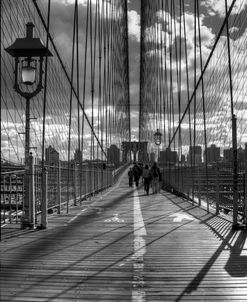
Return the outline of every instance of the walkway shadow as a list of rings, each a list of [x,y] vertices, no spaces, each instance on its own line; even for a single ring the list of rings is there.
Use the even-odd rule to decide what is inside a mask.
[[[60,249],[60,248],[53,244],[54,238],[58,237],[69,238],[70,234],[73,234],[75,225],[82,224],[86,229],[86,225],[91,222],[92,219],[101,220],[101,218],[97,218],[98,216],[98,207],[92,207],[84,216],[82,215],[78,217],[75,221],[71,222],[69,229],[66,225],[57,229],[50,230],[34,231],[32,229],[32,233],[40,234],[40,236],[34,237],[32,241],[25,242],[17,247],[20,251],[16,261],[12,261],[9,265],[5,267],[5,271],[7,275],[11,275],[15,269],[21,269],[21,267],[25,267],[25,263],[33,261],[40,258],[40,255],[45,256],[51,253],[54,253],[54,251]],[[133,194],[133,190],[129,190],[115,198],[112,198],[103,203],[102,206],[104,209],[116,207],[118,203],[122,202],[122,200],[128,197]],[[50,251],[49,246],[54,246],[54,250]],[[5,253],[8,253],[8,250],[5,250]],[[64,245],[62,249],[66,248]],[[22,258],[22,261],[18,260]],[[47,250],[47,253],[44,252]]]
[[[171,193],[165,197],[167,198],[181,209],[188,212],[191,215],[201,221],[199,223],[206,225],[222,242],[218,248],[214,253],[208,260],[206,264],[202,267],[200,271],[186,287],[182,293],[178,297],[175,301],[180,301],[185,295],[197,290],[197,289],[212,267],[221,254],[225,250],[230,250],[230,256],[224,268],[228,273],[232,277],[238,278],[242,278],[247,276],[247,255],[241,255],[246,241],[247,235],[246,231],[233,231],[231,226],[231,222],[224,218],[207,212],[204,208],[200,208],[207,213],[206,220],[202,218],[206,216],[196,215],[193,211],[195,207],[186,207],[184,203],[192,204],[188,201],[184,200],[181,204],[181,199],[176,196],[173,197]]]
[[[228,273],[230,275],[233,277],[239,278],[246,277],[247,275],[247,255],[241,255],[242,250],[243,252],[244,245],[246,241],[247,235],[246,231],[241,231],[243,232],[240,232],[236,240],[236,241],[232,247],[230,252],[230,256],[225,266],[225,269]],[[247,249],[246,252],[247,254]]]

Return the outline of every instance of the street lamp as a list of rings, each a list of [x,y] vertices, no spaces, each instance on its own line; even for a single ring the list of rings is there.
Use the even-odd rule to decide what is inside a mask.
[[[25,112],[26,116],[25,125],[25,169],[24,192],[24,203],[23,208],[24,212],[23,227],[29,226],[33,226],[34,222],[29,211],[31,206],[29,182],[30,166],[29,160],[30,142],[30,99],[38,94],[42,90],[43,64],[44,57],[51,56],[52,55],[48,48],[44,46],[40,38],[33,38],[33,32],[34,24],[30,22],[26,24],[26,38],[17,38],[13,44],[5,49],[11,56],[15,58],[14,81],[14,90],[19,94],[26,99],[26,105]]]
[[[160,148],[162,134],[161,133],[158,128],[157,130],[154,134],[154,139],[155,143],[158,147],[158,157],[157,161],[159,161],[160,152],[159,151],[159,146]]]
[[[159,146],[161,143],[161,137],[162,135],[160,131],[159,130],[158,128],[154,135],[154,140],[156,145]]]

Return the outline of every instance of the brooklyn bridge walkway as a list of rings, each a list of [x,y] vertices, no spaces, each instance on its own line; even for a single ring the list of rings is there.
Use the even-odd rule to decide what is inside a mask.
[[[81,207],[71,208],[69,215],[54,215],[49,217],[49,230],[20,231],[19,236],[7,238],[1,242],[1,301],[58,301],[141,301],[247,301],[247,253],[246,232],[240,230],[233,232],[229,221],[223,217],[215,216],[185,200],[163,191],[158,194],[146,196],[141,185],[138,189],[128,187],[126,172],[114,187],[85,203]]]

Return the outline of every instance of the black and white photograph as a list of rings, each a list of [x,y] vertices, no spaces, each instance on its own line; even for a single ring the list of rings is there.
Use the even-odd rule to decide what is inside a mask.
[[[1,134],[1,214],[0,249],[0,302],[6,302],[184,302],[247,302],[247,0],[0,0]]]

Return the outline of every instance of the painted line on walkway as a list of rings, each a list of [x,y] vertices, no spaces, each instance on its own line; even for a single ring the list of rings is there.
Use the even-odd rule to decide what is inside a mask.
[[[144,287],[145,287],[144,274],[144,256],[146,252],[146,243],[145,236],[147,235],[145,226],[141,210],[140,202],[137,189],[135,189],[134,192],[133,204],[134,226],[134,254],[131,258],[133,259],[133,265],[132,298],[132,302],[146,302],[146,295]]]
[[[95,196],[95,200],[90,204],[88,205],[86,209],[84,209],[79,213],[77,214],[73,217],[66,223],[63,225],[65,226],[72,222],[79,217],[82,213],[83,212],[87,211],[87,210],[95,207],[95,203],[96,204],[100,201],[101,201],[109,194],[115,189],[119,187],[121,182],[124,177],[126,177],[126,173],[123,173],[119,178],[117,182],[112,186],[101,193]],[[102,195],[99,195],[100,194]]]
[[[83,212],[87,211],[89,209],[94,208],[94,205],[98,203],[98,202],[103,200],[103,197],[105,197],[113,191],[117,187],[119,187],[121,180],[122,179],[124,175],[121,175],[118,182],[115,184],[109,189],[105,191],[100,195],[102,196],[96,196],[96,200],[92,201],[92,203],[88,205],[86,209],[81,210],[81,212],[77,214],[73,217],[67,222],[63,225],[66,226],[72,222],[79,217],[82,213]]]
[[[68,222],[63,225],[66,226],[72,222],[77,218],[84,212],[88,209],[86,208],[82,210],[68,221]]]

